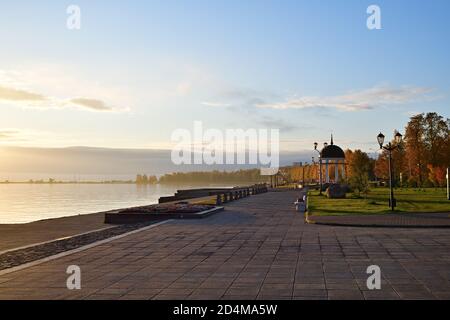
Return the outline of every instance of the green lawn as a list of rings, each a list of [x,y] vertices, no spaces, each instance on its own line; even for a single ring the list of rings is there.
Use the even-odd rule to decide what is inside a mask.
[[[347,199],[328,199],[325,195],[320,196],[318,191],[311,191],[309,194],[309,213],[312,215],[341,215],[364,214],[385,214],[391,212],[388,206],[389,192],[389,188],[372,188],[366,199],[355,197],[352,193],[347,194]],[[394,194],[397,201],[396,213],[402,213],[425,212],[450,212],[450,201],[446,199],[446,189],[396,189]]]

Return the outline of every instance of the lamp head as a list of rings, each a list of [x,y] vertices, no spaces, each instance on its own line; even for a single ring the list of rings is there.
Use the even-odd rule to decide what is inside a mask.
[[[384,142],[385,138],[385,137],[381,132],[377,137],[378,142],[380,146],[380,149],[384,148],[383,147]]]
[[[398,132],[397,131],[394,138],[396,143],[396,144],[400,144],[401,143],[403,138],[402,134],[401,134]]]

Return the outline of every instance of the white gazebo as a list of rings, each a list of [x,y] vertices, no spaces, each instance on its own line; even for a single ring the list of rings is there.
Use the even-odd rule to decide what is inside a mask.
[[[345,154],[343,150],[339,146],[335,145],[334,146],[333,135],[331,135],[331,144],[325,144],[324,148],[320,151],[321,161],[322,165],[325,164],[325,183],[330,183],[330,175],[329,168],[331,164],[334,164],[335,173],[334,174],[334,183],[339,183],[339,171],[341,171],[341,176],[345,179]]]

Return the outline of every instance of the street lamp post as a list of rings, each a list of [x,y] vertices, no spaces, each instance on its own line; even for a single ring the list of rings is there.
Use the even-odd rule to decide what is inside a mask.
[[[417,165],[418,169],[419,181],[418,185],[420,190],[421,187],[422,189],[422,168],[421,163],[418,163]]]
[[[447,186],[447,199],[450,200],[450,189],[449,178],[450,180],[449,173],[449,168],[447,168],[446,176]]]
[[[317,151],[319,155],[319,176],[320,190],[319,194],[322,195],[322,159],[321,152],[317,149],[318,147],[318,143],[316,142],[315,141],[314,146],[315,151]]]
[[[304,188],[305,186],[305,168],[307,164],[305,164],[307,163],[303,164],[302,169],[302,184]]]
[[[388,151],[389,159],[389,177],[390,195],[390,199],[389,204],[392,211],[394,211],[395,210],[396,202],[394,195],[393,186],[393,177],[392,168],[393,170],[392,161],[392,152],[399,147],[403,137],[402,136],[399,132],[397,132],[394,137],[395,144],[394,144],[390,142],[388,144],[384,145],[385,136],[381,133],[377,136],[377,139],[381,149]]]

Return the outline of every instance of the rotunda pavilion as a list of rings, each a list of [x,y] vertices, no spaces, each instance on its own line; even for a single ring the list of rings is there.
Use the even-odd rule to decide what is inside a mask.
[[[339,183],[339,172],[341,172],[341,177],[345,179],[345,154],[343,150],[338,146],[334,145],[333,136],[332,134],[330,144],[325,144],[324,148],[320,151],[320,159],[321,163],[325,165],[325,183],[330,183],[330,166],[334,164],[334,183]]]

